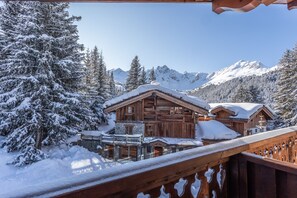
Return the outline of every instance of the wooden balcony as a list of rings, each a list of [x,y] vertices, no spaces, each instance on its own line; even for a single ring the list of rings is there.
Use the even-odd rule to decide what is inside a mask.
[[[35,187],[32,191],[21,195],[27,197],[38,196],[49,197],[53,196],[64,197],[160,197],[193,197],[237,197],[241,198],[246,197],[267,197],[271,198],[278,197],[296,197],[297,193],[297,165],[295,165],[296,157],[296,148],[297,126],[283,129],[276,130],[201,147],[159,157],[123,165],[105,170],[57,181],[49,185],[48,189],[39,190]]]

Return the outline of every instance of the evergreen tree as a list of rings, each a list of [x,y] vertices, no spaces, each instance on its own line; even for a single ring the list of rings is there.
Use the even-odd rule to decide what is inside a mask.
[[[87,87],[90,87],[91,85],[91,80],[92,70],[91,57],[91,53],[89,49],[87,49],[86,52],[84,62],[86,68],[85,71],[86,71],[85,74],[86,72],[85,77],[85,82]]]
[[[135,57],[132,61],[128,76],[125,87],[127,91],[130,91],[137,88],[139,85],[139,81],[141,69],[141,66],[139,61],[138,56],[135,56]]]
[[[115,82],[114,79],[113,72],[111,71],[109,83],[109,87],[110,91],[109,90],[110,94],[110,97],[114,97],[116,94]]]
[[[244,88],[241,84],[240,86],[237,90],[235,95],[233,96],[232,101],[235,102],[252,102],[253,98],[249,90],[249,89]]]
[[[296,79],[297,75],[296,68],[297,64],[296,63],[297,54],[295,48],[294,51],[290,50],[287,50],[280,61],[281,69],[278,71],[280,72],[279,77],[277,81],[277,90],[275,96],[275,101],[276,103],[275,108],[277,113],[284,122],[286,126],[289,126],[294,125],[297,123],[296,114],[296,108],[297,104],[296,95]]]
[[[66,3],[52,3],[26,2],[21,5],[17,14],[0,21],[0,28],[6,35],[10,31],[14,40],[7,39],[7,53],[5,61],[1,61],[0,70],[0,128],[1,134],[8,135],[3,145],[8,152],[17,151],[21,152],[12,163],[18,166],[29,164],[45,158],[45,154],[41,150],[42,146],[64,143],[67,138],[75,134],[81,129],[90,127],[96,123],[100,123],[100,120],[88,109],[86,104],[79,95],[75,93],[80,87],[80,80],[83,74],[82,59],[82,45],[78,44],[77,26],[73,23],[79,19],[79,17],[70,17],[67,10],[69,5]],[[14,2],[5,2],[3,10],[8,11]],[[14,22],[8,30],[5,26],[9,20]]]
[[[147,83],[147,81],[145,69],[143,66],[142,69],[138,84],[141,85],[143,85]]]
[[[99,81],[99,79],[98,81],[100,62],[99,64],[100,55],[97,46],[95,46],[91,53],[91,65],[89,70],[90,74],[90,84],[93,90],[94,91],[98,91],[97,89]]]
[[[248,91],[251,95],[251,101],[249,102],[258,103],[263,103],[264,101],[264,100],[261,95],[260,90],[258,89],[259,88],[253,85],[251,85],[250,87],[249,85],[249,89]]]
[[[150,72],[149,78],[150,82],[155,81],[156,81],[155,70],[154,72],[154,67],[153,67]]]
[[[98,72],[96,72],[98,76],[97,77],[97,87],[98,95],[106,99],[110,97],[108,85],[108,76],[106,72],[106,67],[103,58],[102,51],[99,55],[98,68]]]

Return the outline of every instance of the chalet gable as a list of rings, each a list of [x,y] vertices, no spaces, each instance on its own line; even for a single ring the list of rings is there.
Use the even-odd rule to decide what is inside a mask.
[[[191,97],[187,95],[178,92],[162,87],[159,85],[153,85],[147,84],[149,85],[143,85],[138,87],[138,88],[131,91],[108,101],[104,104],[105,112],[109,113],[110,112],[114,111],[119,108],[126,106],[151,96],[157,96],[170,101],[178,105],[192,110],[196,112],[198,112],[202,114],[207,114],[210,107],[209,106],[206,102],[195,97]]]
[[[274,117],[274,113],[272,109],[271,109],[267,106],[263,104],[251,103],[212,103],[210,104],[211,108],[210,113],[215,115],[216,114],[221,111],[224,111],[229,113],[230,114],[229,118],[232,119],[248,120],[252,119],[261,112],[269,119],[273,119]]]

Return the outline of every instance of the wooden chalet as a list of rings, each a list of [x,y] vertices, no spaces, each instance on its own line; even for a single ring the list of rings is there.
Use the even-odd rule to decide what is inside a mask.
[[[116,112],[116,118],[115,131],[102,137],[102,148],[104,148],[106,157],[123,158],[128,156],[138,160],[142,154],[146,158],[152,155],[155,156],[161,155],[165,152],[173,152],[187,148],[192,148],[198,146],[200,142],[195,140],[195,126],[198,115],[208,115],[209,105],[200,99],[188,96],[157,85],[147,85],[143,85],[136,89],[123,95],[106,102],[105,105],[105,113]]]
[[[214,117],[214,119],[223,123],[228,127],[235,131],[239,132],[244,136],[266,131],[270,129],[270,121],[272,121],[274,117],[274,112],[268,107],[266,105],[253,103],[210,103],[211,108],[210,112]]]

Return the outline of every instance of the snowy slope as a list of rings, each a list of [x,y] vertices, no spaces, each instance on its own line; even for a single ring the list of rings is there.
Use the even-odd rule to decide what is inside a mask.
[[[202,86],[204,87],[211,84],[215,84],[215,85],[240,77],[256,75],[259,76],[276,69],[276,67],[270,68],[264,66],[261,62],[257,61],[247,61],[241,60],[230,66],[224,68],[207,76],[208,80],[209,81]]]
[[[240,60],[232,65],[210,74],[198,72],[187,72],[181,73],[165,65],[156,67],[155,72],[156,77],[161,86],[179,91],[190,90],[201,87],[204,87],[211,84],[215,84],[215,85],[240,77],[255,75],[259,76],[271,71],[276,70],[277,66],[271,68],[264,66],[261,62],[257,61],[248,61]],[[128,76],[128,72],[118,68],[118,69],[113,70],[115,80],[119,85],[124,84]],[[151,70],[147,70],[147,78]]]
[[[76,175],[80,175],[88,173],[93,173],[105,169],[119,165],[119,163],[108,160],[95,153],[91,152],[84,148],[76,146],[69,148],[65,146],[61,146],[59,147],[54,147],[43,150],[50,158],[37,162],[31,165],[19,168],[6,164],[7,162],[12,160],[16,155],[16,153],[7,153],[4,149],[0,149],[0,187],[1,185],[0,197],[14,197],[18,195],[26,193],[28,190],[30,191],[36,187],[48,186],[51,182],[57,182],[61,179],[71,178]],[[4,138],[0,136],[0,141]]]

